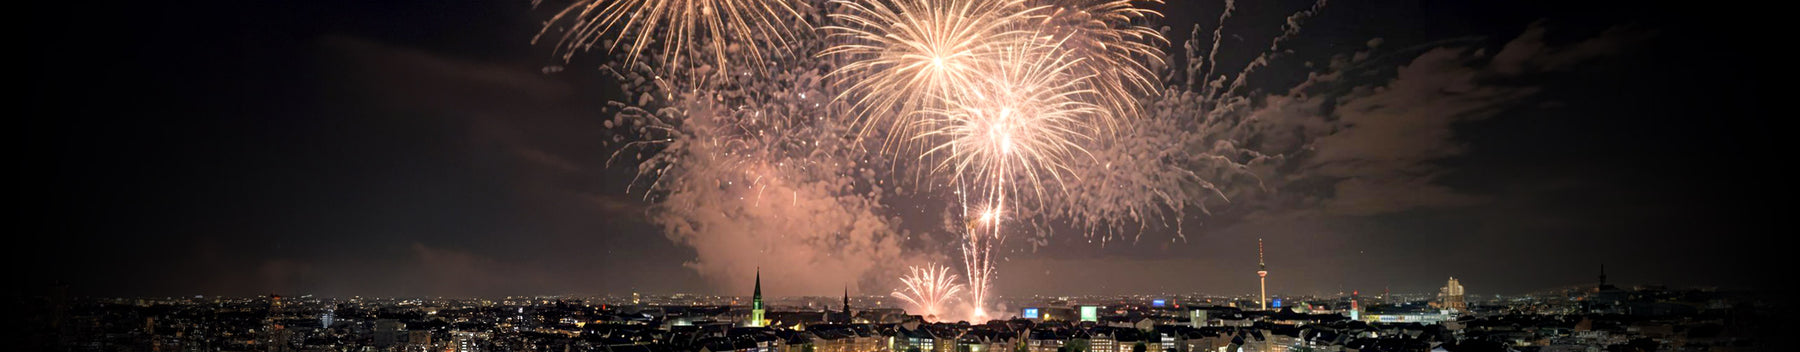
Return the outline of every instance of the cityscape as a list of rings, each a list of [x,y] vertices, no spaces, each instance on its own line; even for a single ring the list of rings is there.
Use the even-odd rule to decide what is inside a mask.
[[[1522,295],[1472,295],[1453,277],[1436,293],[1353,292],[1334,296],[1205,295],[1201,294],[1039,297],[996,297],[1002,306],[1019,307],[1004,318],[981,322],[936,320],[912,314],[892,296],[790,297],[764,299],[760,279],[747,297],[690,294],[468,298],[323,298],[310,296],[188,297],[83,300],[57,296],[47,303],[52,329],[29,334],[27,346],[58,346],[68,350],[220,351],[779,351],[1094,352],[1195,351],[1664,351],[1762,351],[1775,328],[1753,323],[1765,319],[1771,301],[1743,292],[1642,286],[1623,288],[1606,283],[1603,272],[1593,285]]]
[[[324,0],[287,2],[168,3],[144,2],[53,3],[27,17],[21,145],[24,229],[6,246],[16,340],[3,350],[74,352],[1702,352],[1785,351],[1795,305],[1785,271],[1783,147],[1775,86],[1780,23],[1755,10],[1678,3],[1481,0]]]

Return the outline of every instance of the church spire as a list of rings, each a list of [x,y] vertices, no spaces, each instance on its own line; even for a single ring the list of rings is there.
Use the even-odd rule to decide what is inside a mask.
[[[756,327],[762,327],[764,323],[765,311],[764,301],[762,297],[760,281],[760,267],[758,267],[756,273],[755,285],[752,304],[752,309],[747,326]]]

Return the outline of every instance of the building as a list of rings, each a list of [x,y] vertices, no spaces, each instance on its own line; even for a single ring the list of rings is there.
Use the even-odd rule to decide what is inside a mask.
[[[840,324],[849,324],[854,322],[854,314],[851,309],[847,287],[845,287],[842,305],[843,309],[842,312],[827,320],[833,323]]]
[[[1259,277],[1259,288],[1260,290],[1257,310],[1266,310],[1269,306],[1267,297],[1266,282],[1266,277],[1268,273],[1264,259],[1263,242],[1259,237],[1258,242],[1258,255],[1259,261],[1258,263],[1259,269],[1257,273]]]
[[[1450,277],[1446,286],[1440,289],[1439,300],[1441,308],[1456,311],[1467,311],[1467,306],[1464,293],[1464,289],[1457,279]]]
[[[752,303],[752,309],[746,325],[752,327],[761,327],[765,325],[765,308],[760,286],[760,269],[758,268],[756,275]]]

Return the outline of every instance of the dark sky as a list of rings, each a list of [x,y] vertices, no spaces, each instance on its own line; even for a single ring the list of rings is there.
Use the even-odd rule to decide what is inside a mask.
[[[19,154],[26,156],[21,220],[32,225],[14,235],[10,267],[27,288],[65,281],[79,294],[116,296],[300,294],[347,295],[489,295],[689,291],[739,294],[738,278],[708,278],[683,265],[697,255],[645,221],[645,206],[624,189],[631,169],[604,166],[611,149],[601,143],[608,82],[581,58],[559,73],[541,69],[558,62],[547,49],[528,43],[549,12],[524,1],[302,2],[216,4],[84,4],[28,14],[38,22],[14,51],[30,56]],[[1166,292],[1244,293],[1254,289],[1255,238],[1267,239],[1272,292],[1329,293],[1352,289],[1424,292],[1455,275],[1474,293],[1519,293],[1591,282],[1603,263],[1614,282],[1750,288],[1765,284],[1783,233],[1774,229],[1787,192],[1775,114],[1765,111],[1771,75],[1769,25],[1752,15],[1646,6],[1639,2],[1336,1],[1312,19],[1291,46],[1299,59],[1323,62],[1331,55],[1367,50],[1371,38],[1382,38],[1368,65],[1384,75],[1346,78],[1360,86],[1423,87],[1423,92],[1493,92],[1487,101],[1368,94],[1365,121],[1341,111],[1349,127],[1320,139],[1315,161],[1292,170],[1294,200],[1193,218],[1184,243],[1157,229],[1138,243],[1094,244],[1077,235],[1053,237],[1044,249],[1012,248],[1000,264],[999,294]],[[1310,5],[1309,1],[1243,2],[1227,26],[1225,61],[1248,61],[1289,14]],[[1172,0],[1167,12],[1178,44],[1191,25],[1216,26],[1220,3]],[[1271,66],[1269,78],[1306,77],[1300,65]],[[771,295],[829,294],[771,284]],[[1462,84],[1452,78],[1465,73],[1484,78]],[[1433,59],[1459,63],[1433,71]],[[887,292],[878,282],[856,291]]]

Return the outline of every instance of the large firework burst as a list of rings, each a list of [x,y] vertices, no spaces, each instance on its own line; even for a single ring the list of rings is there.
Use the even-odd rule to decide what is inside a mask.
[[[579,0],[565,7],[547,22],[533,42],[542,39],[555,28],[562,33],[554,39],[558,53],[566,60],[599,44],[609,51],[624,47],[624,59],[628,65],[647,55],[659,57],[659,68],[665,70],[692,69],[705,66],[718,75],[734,73],[730,68],[761,70],[770,55],[764,50],[784,50],[796,37],[795,22],[805,31],[807,21],[795,7],[806,3],[788,0]],[[749,63],[738,65],[731,64],[737,58]]]
[[[913,112],[936,102],[931,97],[957,95],[969,83],[985,73],[984,68],[997,52],[996,47],[1014,41],[1028,39],[1033,34],[1022,27],[1031,12],[1018,0],[903,0],[881,1],[832,0],[843,9],[829,16],[841,24],[823,27],[837,43],[820,54],[847,58],[849,62],[830,73],[844,88],[839,98],[852,102],[852,116],[860,116],[862,131],[887,130],[889,142],[906,142],[909,137],[933,129],[910,121]]]
[[[947,174],[983,195],[983,201],[1003,210],[1020,189],[1028,189],[1033,197],[1042,200],[1046,182],[1062,182],[1069,163],[1088,157],[1081,144],[1096,127],[1094,120],[1105,113],[1099,106],[1084,99],[1095,92],[1082,83],[1088,76],[1075,76],[1072,69],[1085,60],[1066,56],[1067,51],[1057,50],[1057,42],[1027,39],[996,50],[993,60],[981,63],[982,76],[949,95],[940,97],[944,108],[924,109],[915,123],[926,131],[914,137],[930,146],[919,158],[939,160],[933,171]],[[1026,183],[1010,189],[1008,185],[1019,181]]]

